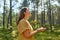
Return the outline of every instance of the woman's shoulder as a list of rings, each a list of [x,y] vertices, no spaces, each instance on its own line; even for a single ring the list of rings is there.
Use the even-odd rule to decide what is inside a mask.
[[[20,23],[27,22],[27,20],[23,19],[21,19]]]

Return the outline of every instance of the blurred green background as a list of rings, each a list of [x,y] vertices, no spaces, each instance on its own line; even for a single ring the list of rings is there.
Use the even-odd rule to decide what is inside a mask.
[[[19,17],[19,11],[20,11],[22,7],[28,7],[32,15],[29,19],[29,21],[35,31],[37,28],[43,27],[46,27],[48,29],[44,32],[41,32],[36,34],[35,36],[34,34],[35,40],[60,40],[60,0],[0,0],[0,40],[18,40],[18,32],[16,23]]]

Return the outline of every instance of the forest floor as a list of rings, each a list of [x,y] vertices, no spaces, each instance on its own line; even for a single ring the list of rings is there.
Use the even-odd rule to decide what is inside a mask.
[[[60,30],[54,30],[54,31],[50,32],[48,30],[44,32],[40,32],[40,33],[38,33],[34,36],[35,37],[35,40],[60,40]],[[18,40],[18,36],[16,35],[16,36],[14,36],[14,33],[12,37],[12,34],[11,33],[10,30],[7,30],[7,29],[2,29],[2,28],[0,28],[0,40]],[[18,34],[17,32],[16,34]],[[14,36],[14,37],[13,36]]]

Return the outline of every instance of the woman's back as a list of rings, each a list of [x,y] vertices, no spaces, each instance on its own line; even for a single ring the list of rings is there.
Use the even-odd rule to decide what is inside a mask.
[[[26,38],[23,34],[23,32],[27,29],[29,29],[32,33],[33,29],[28,21],[24,19],[23,19],[19,22],[18,27],[19,36],[18,34],[19,38],[18,36],[19,40],[34,40],[34,36],[30,37],[31,38]]]

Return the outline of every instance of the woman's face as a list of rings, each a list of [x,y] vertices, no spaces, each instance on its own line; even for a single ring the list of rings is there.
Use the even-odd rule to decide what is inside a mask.
[[[30,11],[28,10],[26,10],[25,15],[25,16],[30,17],[31,15]]]

